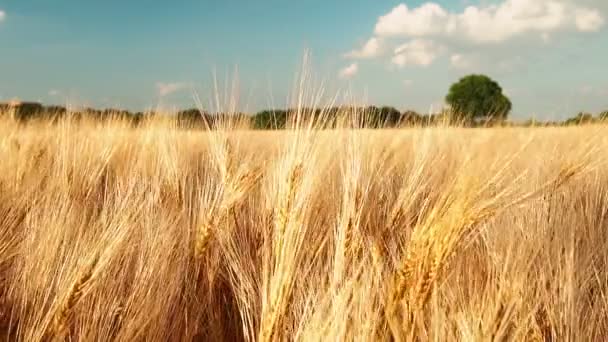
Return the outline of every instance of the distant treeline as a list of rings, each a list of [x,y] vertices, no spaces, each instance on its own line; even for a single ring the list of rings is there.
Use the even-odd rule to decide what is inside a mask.
[[[346,126],[355,126],[372,128],[428,126],[453,123],[469,126],[557,126],[587,124],[603,121],[608,121],[608,110],[596,115],[589,113],[580,113],[563,121],[539,121],[531,120],[521,123],[515,123],[502,119],[493,120],[489,119],[472,122],[464,122],[457,116],[452,115],[448,112],[423,115],[411,110],[402,112],[392,107],[386,106],[382,107],[370,106],[357,108],[349,106],[331,107],[333,108],[316,109],[304,108],[285,110],[264,110],[252,115],[244,113],[228,114],[213,114],[194,109],[183,110],[176,113],[174,117],[179,127],[196,128],[213,128],[229,116],[231,120],[247,124],[252,128],[268,130],[286,128],[295,124],[292,120],[296,117],[315,121],[316,125],[328,128]],[[102,121],[112,119],[120,119],[137,125],[145,118],[157,116],[156,112],[134,112],[118,109],[106,109],[102,110],[90,108],[69,111],[64,106],[45,106],[39,103],[29,102],[6,104],[0,103],[0,114],[11,115],[21,121],[27,121],[39,119],[48,120],[57,120],[68,115],[73,119],[85,118]]]

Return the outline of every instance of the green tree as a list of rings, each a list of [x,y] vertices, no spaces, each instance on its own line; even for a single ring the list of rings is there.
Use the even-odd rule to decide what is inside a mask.
[[[401,118],[401,114],[398,110],[393,107],[386,106],[380,107],[370,106],[365,109],[365,126],[371,128],[375,128],[394,127],[400,122]]]
[[[267,130],[272,129],[282,129],[286,127],[288,116],[288,112],[285,110],[265,110],[257,113],[253,118],[253,125],[255,129],[263,129]]]
[[[607,111],[601,112],[598,116],[599,120],[604,121],[608,121],[608,109]]]
[[[211,124],[210,115],[207,113],[196,108],[191,108],[189,109],[182,110],[177,113],[177,122],[179,126],[184,127],[188,127],[207,128],[207,126]]]
[[[503,94],[502,89],[498,83],[487,76],[474,74],[464,77],[450,87],[448,95],[446,97],[446,102],[452,107],[452,112],[459,118],[471,121],[478,119],[506,119],[512,108],[512,102]]]
[[[421,125],[423,122],[423,117],[419,114],[416,112],[412,110],[406,110],[406,111],[402,113],[400,123],[400,125],[405,126],[414,126]]]
[[[590,113],[584,112],[580,112],[575,116],[567,119],[564,123],[566,125],[576,125],[589,123],[593,122],[593,115]]]

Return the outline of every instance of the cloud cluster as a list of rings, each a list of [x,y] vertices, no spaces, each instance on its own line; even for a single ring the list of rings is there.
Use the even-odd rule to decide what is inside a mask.
[[[163,97],[177,92],[186,89],[190,87],[191,86],[187,83],[181,82],[172,82],[168,83],[162,82],[157,82],[156,84],[157,92],[160,97]]]
[[[480,44],[504,42],[517,36],[536,33],[541,34],[547,34],[559,31],[572,30],[582,32],[596,32],[604,25],[604,19],[599,10],[582,6],[563,0],[506,0],[499,4],[484,6],[468,6],[460,13],[450,13],[439,5],[431,2],[424,4],[417,8],[409,9],[406,4],[401,4],[394,8],[387,14],[378,19],[375,29],[375,34],[379,37],[397,36],[406,37],[425,37],[438,36],[468,41]]]
[[[2,10],[0,10],[0,22],[4,20],[6,16],[6,12]]]
[[[352,77],[357,74],[358,70],[358,65],[357,63],[353,63],[349,65],[340,70],[339,76],[343,79],[347,79]]]
[[[394,43],[390,58],[391,62],[398,67],[410,65],[427,66],[434,62],[440,55],[451,50],[449,46],[465,46],[470,50],[499,45],[520,37],[536,36],[544,42],[549,44],[551,36],[563,32],[589,33],[598,31],[603,28],[605,21],[602,11],[606,6],[605,0],[503,0],[499,3],[466,6],[462,11],[451,12],[435,2],[427,2],[413,9],[404,4],[399,5],[377,19],[373,36],[359,49],[347,53],[346,57],[357,59],[381,57],[388,46]],[[451,65],[460,68],[469,67],[473,60],[453,50],[450,56]]]
[[[347,57],[363,59],[377,57],[382,51],[381,40],[376,37],[371,37],[360,49],[351,51],[344,55]]]
[[[407,5],[401,4],[394,8],[387,14],[379,18],[375,28],[375,33],[379,36],[383,36],[400,35],[414,37],[419,37],[440,34],[444,29],[444,24],[449,15],[447,11],[437,4],[430,2],[424,4],[419,7],[410,10]]]
[[[432,64],[434,60],[438,57],[443,50],[443,47],[430,40],[420,39],[415,39],[395,48],[391,62],[399,67],[403,67],[409,65],[427,66]]]
[[[575,18],[576,27],[583,32],[594,32],[599,30],[603,26],[604,22],[604,18],[598,10],[592,10],[583,8],[576,11]]]
[[[466,69],[470,67],[472,63],[469,58],[468,58],[462,54],[457,53],[450,55],[450,63],[452,67],[462,69]]]

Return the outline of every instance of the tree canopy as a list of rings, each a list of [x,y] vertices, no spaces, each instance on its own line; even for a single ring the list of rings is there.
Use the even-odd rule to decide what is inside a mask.
[[[451,86],[445,101],[451,106],[453,113],[460,118],[468,120],[483,119],[505,119],[511,110],[512,106],[511,102],[503,93],[502,89],[498,83],[487,76],[474,74],[462,78]]]

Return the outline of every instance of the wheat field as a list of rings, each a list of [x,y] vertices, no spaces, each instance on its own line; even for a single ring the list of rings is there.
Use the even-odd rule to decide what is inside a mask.
[[[116,120],[102,123],[69,121],[21,123],[6,118],[0,121],[0,337],[8,341],[459,341],[602,341],[608,334],[608,137],[604,126],[556,128],[481,128],[438,127],[384,130],[348,129],[322,130],[303,124],[292,130],[268,132],[226,127],[212,131],[176,129],[170,122],[148,122],[137,128]]]

